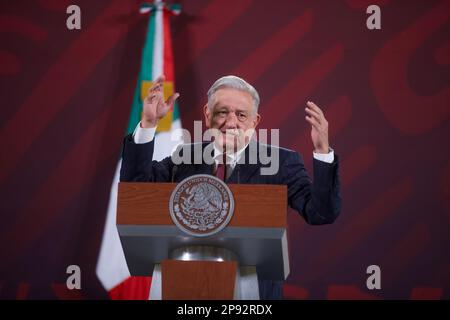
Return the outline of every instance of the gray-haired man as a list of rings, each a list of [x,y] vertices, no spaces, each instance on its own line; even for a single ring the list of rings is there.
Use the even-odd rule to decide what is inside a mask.
[[[157,123],[170,109],[180,94],[176,93],[164,102],[163,89],[164,76],[160,76],[150,89],[144,103],[141,121],[132,135],[128,135],[124,140],[123,157],[121,172],[121,181],[135,181],[158,182],[180,181],[189,176],[196,174],[215,174],[221,160],[225,157],[228,169],[224,179],[229,183],[266,184],[287,184],[289,205],[300,213],[307,223],[315,225],[332,223],[340,213],[341,201],[337,157],[329,146],[328,131],[328,123],[321,109],[311,101],[306,103],[306,120],[311,126],[311,136],[314,147],[313,156],[314,180],[310,179],[306,172],[302,158],[299,153],[291,150],[251,142],[252,134],[261,120],[258,110],[260,99],[256,90],[244,80],[235,76],[226,76],[217,80],[208,91],[208,100],[203,109],[205,123],[207,128],[216,130],[214,143],[203,143],[203,148],[212,147],[214,162],[197,165],[190,163],[176,164],[171,156],[159,161],[153,161],[154,137]],[[276,150],[279,154],[279,167],[273,175],[262,174],[260,169],[265,165],[259,161],[252,163],[248,161],[251,157],[251,146],[256,146],[255,151],[258,155],[262,149]],[[260,298],[265,299],[282,298],[282,287],[280,282],[260,281]]]

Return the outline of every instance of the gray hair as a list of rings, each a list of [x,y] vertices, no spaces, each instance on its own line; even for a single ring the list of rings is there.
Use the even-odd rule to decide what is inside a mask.
[[[259,95],[255,88],[243,79],[239,77],[232,75],[227,75],[229,76],[224,76],[215,81],[215,82],[207,92],[208,100],[208,106],[210,110],[212,110],[213,104],[213,97],[214,93],[220,89],[225,88],[230,88],[246,92],[250,94],[253,100],[255,113],[257,114],[260,101]]]

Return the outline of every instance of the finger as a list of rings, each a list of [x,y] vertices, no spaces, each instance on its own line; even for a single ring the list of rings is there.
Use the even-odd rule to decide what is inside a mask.
[[[165,77],[164,75],[160,75],[153,83],[153,87],[155,91],[162,91],[164,85]]]
[[[164,88],[163,84],[158,84],[155,88],[153,92],[155,92],[157,94],[163,95]]]
[[[320,123],[322,122],[322,116],[316,111],[307,107],[306,109],[305,107],[305,111],[309,114],[307,115],[312,116]]]
[[[313,117],[307,116],[304,118],[314,127],[318,130],[320,129],[320,125],[319,124]]]
[[[149,94],[153,92],[162,91],[163,87],[163,83],[156,83],[154,84],[153,84],[150,88],[148,92]]]
[[[323,112],[317,105],[310,101],[308,101],[307,105],[315,111],[320,114],[320,121],[319,121],[321,125],[323,125],[327,126],[328,124],[328,122]]]
[[[161,76],[158,76],[156,80],[155,79],[154,83],[164,83],[165,79],[165,76],[163,75],[159,75]]]
[[[150,96],[155,94],[163,90],[160,90],[161,86],[158,84],[155,85],[153,85],[148,89],[147,94],[147,96]]]
[[[152,82],[152,86],[149,89],[147,93],[148,95],[151,92],[159,90],[163,87],[165,79],[165,77],[166,76],[162,75],[158,77],[157,78],[156,80]]]
[[[180,95],[179,93],[176,93],[172,95],[168,98],[167,103],[171,108],[174,104],[176,100]]]
[[[156,95],[153,94],[153,95],[150,94],[145,98],[144,103],[148,104],[152,104],[153,103],[155,98],[156,98]]]
[[[307,106],[314,110],[320,114],[323,115],[323,111],[314,103],[310,101],[308,101],[307,104]]]
[[[163,82],[157,82],[159,83],[154,83],[151,88],[154,90],[157,89],[162,88],[164,84]]]
[[[159,103],[163,102],[163,97],[162,93],[158,92],[151,92],[153,93],[149,93],[145,100],[146,100],[147,103],[155,103],[155,102]]]

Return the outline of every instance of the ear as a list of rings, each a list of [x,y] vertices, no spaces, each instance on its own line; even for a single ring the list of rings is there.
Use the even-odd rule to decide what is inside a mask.
[[[253,119],[254,128],[256,128],[260,122],[261,120],[261,116],[258,114],[256,114],[256,116],[254,120]]]
[[[211,119],[212,115],[207,104],[205,104],[203,108],[205,123],[206,127],[209,128],[210,128]]]

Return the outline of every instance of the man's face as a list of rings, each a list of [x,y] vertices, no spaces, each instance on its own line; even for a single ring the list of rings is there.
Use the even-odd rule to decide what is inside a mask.
[[[205,121],[207,128],[216,129],[220,131],[219,135],[215,141],[217,147],[225,151],[234,152],[240,149],[248,143],[251,136],[252,130],[256,128],[260,120],[260,116],[255,111],[253,99],[249,93],[243,91],[230,88],[222,88],[215,92],[212,99],[213,105],[211,111],[206,104],[204,110]]]

